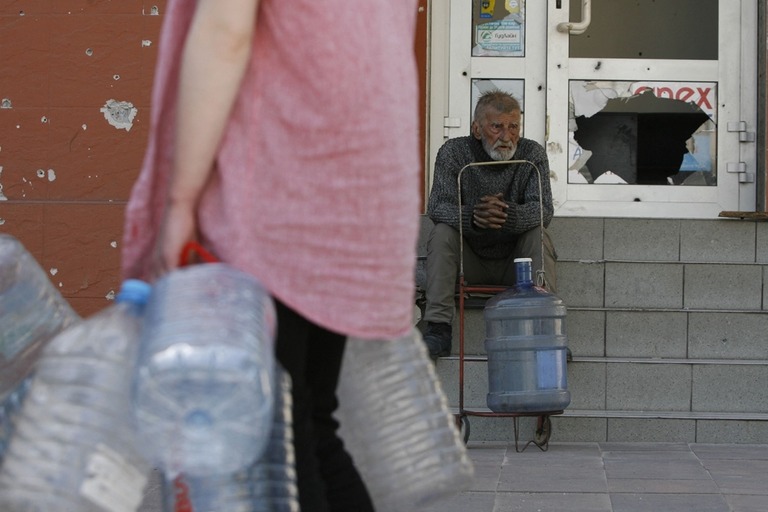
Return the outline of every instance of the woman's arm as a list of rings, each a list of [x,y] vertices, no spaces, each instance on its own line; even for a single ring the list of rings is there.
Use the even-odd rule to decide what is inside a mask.
[[[174,153],[174,167],[164,221],[160,231],[156,261],[156,273],[160,274],[177,266],[180,252],[185,243],[194,238],[197,229],[196,210],[199,198],[210,176],[220,142],[249,60],[259,0],[197,0],[197,6],[183,50],[179,86],[176,142]]]

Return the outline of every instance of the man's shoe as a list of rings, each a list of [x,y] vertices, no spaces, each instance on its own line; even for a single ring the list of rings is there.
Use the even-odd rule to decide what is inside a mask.
[[[429,322],[423,338],[428,350],[431,359],[435,360],[439,357],[449,356],[451,354],[452,334],[452,328],[450,324],[444,323],[437,323]]]

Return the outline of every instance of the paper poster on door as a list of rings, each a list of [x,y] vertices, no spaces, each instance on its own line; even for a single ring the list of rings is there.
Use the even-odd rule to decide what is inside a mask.
[[[525,0],[473,0],[473,41],[472,56],[524,57],[525,53]]]

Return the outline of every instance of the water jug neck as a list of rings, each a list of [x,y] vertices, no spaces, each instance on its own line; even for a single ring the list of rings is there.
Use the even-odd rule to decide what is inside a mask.
[[[533,286],[532,273],[532,258],[517,258],[514,260],[516,276],[516,285],[522,287],[529,287]]]
[[[116,303],[127,303],[137,308],[141,309],[146,304],[151,292],[151,285],[143,281],[136,279],[128,279],[123,282],[120,290],[116,298]]]

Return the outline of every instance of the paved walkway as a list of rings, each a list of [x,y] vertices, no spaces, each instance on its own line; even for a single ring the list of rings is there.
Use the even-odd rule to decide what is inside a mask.
[[[467,450],[475,466],[475,477],[466,491],[416,512],[768,512],[768,445],[656,443],[550,443],[548,451],[543,452],[533,445],[517,454],[514,444],[470,441]],[[160,512],[159,482],[156,477],[148,490],[141,512]]]
[[[475,479],[463,493],[435,504],[420,512],[694,512],[768,512],[768,445],[657,443],[551,443],[546,453],[532,445],[521,453],[516,453],[514,444],[473,442],[469,440],[468,449],[475,466]]]

